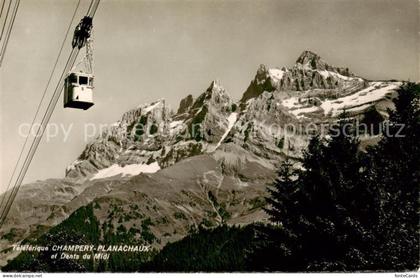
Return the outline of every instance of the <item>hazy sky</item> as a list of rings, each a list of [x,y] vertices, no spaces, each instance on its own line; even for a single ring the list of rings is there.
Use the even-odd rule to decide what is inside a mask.
[[[66,130],[71,130],[66,141],[64,132],[49,140],[43,139],[25,180],[30,181],[52,177],[62,177],[66,166],[78,157],[85,145],[84,134],[85,123],[99,124],[116,122],[125,111],[142,103],[164,97],[175,110],[180,99],[190,93],[196,96],[205,90],[213,79],[218,79],[234,99],[238,100],[254,76],[259,64],[263,63],[271,67],[291,66],[302,51],[308,49],[318,53],[330,64],[349,67],[355,73],[368,79],[401,79],[419,80],[419,2],[415,0],[347,0],[334,0],[212,1],[144,1],[102,0],[94,19],[95,105],[87,111],[64,109],[60,100],[51,119],[52,123],[59,124]],[[0,74],[1,106],[1,126],[0,149],[1,153],[0,190],[5,188],[25,138],[19,135],[18,128],[23,123],[30,123],[45,86],[75,6],[78,0],[22,0]],[[86,11],[89,1],[83,0],[73,28]],[[68,40],[59,68],[63,69],[63,63],[71,48]]]

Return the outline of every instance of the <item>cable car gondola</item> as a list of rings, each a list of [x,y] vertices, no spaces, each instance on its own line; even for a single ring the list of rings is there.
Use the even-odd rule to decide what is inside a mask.
[[[64,108],[74,108],[86,110],[94,105],[93,98],[93,82],[94,78],[93,71],[93,39],[91,38],[92,26],[92,17],[85,16],[80,22],[76,28],[74,34],[72,45],[73,48],[78,47],[79,49],[86,45],[86,54],[82,61],[77,64],[67,75],[64,81]],[[77,71],[76,69],[80,64],[84,64],[85,68],[82,70]]]
[[[64,107],[74,108],[86,110],[94,105],[93,100],[93,75],[88,73],[80,72],[70,72],[65,80],[64,95]]]

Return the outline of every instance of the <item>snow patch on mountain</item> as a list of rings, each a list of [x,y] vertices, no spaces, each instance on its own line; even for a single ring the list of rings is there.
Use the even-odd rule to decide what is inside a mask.
[[[355,107],[357,107],[377,101],[385,97],[389,93],[398,88],[402,84],[399,82],[389,83],[375,82],[371,82],[370,86],[354,94],[332,100],[326,100],[320,105],[323,110],[325,115],[332,113],[333,116],[338,114],[344,111],[344,109],[349,109]]]
[[[308,107],[297,109],[295,109],[288,112],[290,112],[298,118],[303,118],[306,117],[302,114],[315,112],[319,110],[319,108],[315,106],[311,106],[313,107]]]
[[[269,69],[268,71],[270,76],[275,79],[280,80],[283,78],[284,71],[279,69]]]
[[[238,117],[238,113],[234,112],[230,114],[227,119],[228,121],[228,127],[217,144],[212,151],[215,151],[222,143],[233,127],[235,123],[236,122]]]
[[[308,101],[311,97],[303,95],[295,96],[284,99],[281,101],[281,105],[288,108],[288,112],[300,119],[306,116],[302,114],[317,112],[323,112],[324,116],[330,115],[333,116],[337,116],[345,110],[349,112],[355,112],[362,111],[370,107],[373,103],[377,102],[386,97],[387,94],[391,93],[401,85],[401,82],[371,82],[368,87],[355,93],[334,99],[321,100],[317,97],[318,102],[316,105],[313,103],[309,105]]]
[[[170,123],[170,128],[172,128],[170,129],[175,128],[182,124],[184,122],[181,120],[177,121],[174,121]]]
[[[83,162],[83,161],[78,159],[74,161],[71,163],[71,164],[67,166],[66,171],[69,171],[75,169],[75,166]]]
[[[300,105],[299,101],[297,97],[291,97],[282,101],[282,105],[290,109],[294,108],[298,108],[301,107],[301,103]]]
[[[345,80],[350,80],[353,78],[345,76],[338,73],[326,70],[319,71],[319,70],[317,71],[325,78],[331,77],[335,77]]]
[[[116,164],[111,165],[110,167],[99,170],[90,180],[93,180],[106,178],[118,175],[127,176],[133,176],[138,175],[141,173],[154,173],[160,170],[161,169],[158,163],[154,162],[148,165],[146,164],[132,164],[121,167],[120,165]]]
[[[161,100],[160,100],[158,101],[157,101],[154,103],[148,106],[143,109],[143,113],[147,113],[154,109],[155,108],[160,104]]]

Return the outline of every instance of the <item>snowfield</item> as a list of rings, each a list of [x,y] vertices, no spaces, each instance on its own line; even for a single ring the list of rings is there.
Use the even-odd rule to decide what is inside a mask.
[[[299,102],[297,97],[291,97],[282,101],[282,105],[290,109],[297,108],[301,108],[302,105]]]
[[[308,106],[306,102],[300,103],[297,97],[292,97],[282,101],[282,105],[288,108],[289,109],[289,113],[293,114],[294,116],[300,119],[306,117],[302,114],[315,112],[320,109],[320,107],[314,106]]]
[[[308,104],[303,96],[300,103],[298,97],[291,97],[283,100],[281,104],[285,107],[288,108],[290,113],[300,119],[303,118],[305,113],[311,113],[322,109],[325,116],[329,114],[332,116],[337,116],[345,110],[350,112],[361,111],[371,106],[371,104],[384,98],[388,94],[392,92],[401,86],[401,82],[372,82],[368,87],[353,94],[335,99],[325,100],[318,106]]]
[[[352,77],[348,77],[335,72],[324,70],[318,70],[318,74],[319,72],[326,80],[329,76],[334,77],[335,77],[345,80],[351,80],[354,78]]]
[[[385,97],[385,95],[389,93],[398,88],[401,84],[400,82],[388,83],[390,84],[379,82],[371,82],[370,86],[354,94],[332,100],[327,100],[322,103],[321,107],[324,111],[324,116],[331,112],[333,116],[335,116],[341,113],[346,109],[350,109],[354,107],[362,108],[362,105],[368,104],[379,100]]]
[[[311,107],[302,108],[293,110],[289,111],[297,117],[297,118],[301,118],[306,117],[302,114],[315,112],[319,110],[319,107],[313,106]]]
[[[170,123],[170,128],[172,129],[177,127],[183,123],[183,121],[181,120],[177,121],[174,121]]]
[[[90,180],[93,180],[106,178],[118,175],[127,176],[133,176],[138,175],[141,173],[154,173],[160,170],[161,169],[158,163],[154,162],[148,165],[146,164],[133,164],[127,165],[123,167],[117,164],[114,164],[107,168],[99,170]]]
[[[157,101],[150,104],[139,105],[139,106],[137,107],[142,109],[142,113],[145,114],[151,111],[157,107],[163,100],[164,99],[161,99],[157,100]]]
[[[273,68],[275,69],[269,69],[269,71],[268,71],[270,76],[275,79],[280,80],[282,79],[284,72],[283,70],[277,69]]]

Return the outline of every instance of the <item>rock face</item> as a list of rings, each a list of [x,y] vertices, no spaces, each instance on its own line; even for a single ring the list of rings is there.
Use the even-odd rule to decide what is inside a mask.
[[[94,141],[88,145],[76,161],[67,168],[66,177],[78,179],[91,178],[93,173],[113,165],[125,166],[134,164],[145,167],[154,163],[158,163],[160,167],[167,167],[186,157],[199,154],[206,151],[210,147],[220,141],[228,125],[228,117],[231,112],[233,103],[222,86],[214,80],[207,90],[194,101],[191,95],[182,100],[177,113],[171,117],[163,99],[150,104],[143,105],[124,114],[120,120],[112,126]]]
[[[66,178],[61,180],[51,180],[23,187],[0,234],[1,263],[17,254],[6,250],[13,243],[28,237],[36,237],[58,224],[81,207],[91,204],[98,204],[95,214],[101,226],[124,226],[127,230],[147,219],[154,238],[151,243],[158,248],[187,234],[191,227],[202,225],[209,227],[222,223],[235,224],[246,224],[255,221],[263,221],[266,217],[262,210],[266,186],[275,175],[276,166],[286,157],[298,161],[314,130],[302,128],[310,124],[318,133],[324,129],[323,124],[334,122],[344,110],[352,117],[363,120],[367,112],[387,118],[387,109],[392,108],[391,101],[401,83],[384,81],[370,82],[353,74],[346,68],[334,67],[329,65],[313,52],[304,51],[292,67],[277,69],[261,65],[240,101],[236,103],[231,99],[219,82],[213,81],[207,89],[196,97],[189,95],[181,101],[176,113],[170,112],[164,100],[142,105],[125,113],[118,122],[112,125],[97,138],[86,146],[78,158],[66,169]],[[372,137],[367,136],[362,140],[369,141]]]
[[[188,95],[188,96],[181,100],[179,107],[177,111],[177,115],[181,115],[188,112],[191,107],[193,104],[194,100],[192,95]]]
[[[334,67],[329,65],[323,60],[322,60],[320,56],[313,52],[309,51],[304,51],[298,58],[295,63],[301,65],[305,68],[309,68],[313,70],[319,70],[323,71],[323,70],[335,72],[347,77],[354,77],[354,74],[350,72],[348,68],[346,68]]]
[[[242,108],[247,100],[258,96],[264,92],[283,91],[305,91],[318,89],[325,90],[327,92],[332,90],[336,93],[341,94],[350,93],[361,89],[367,86],[367,81],[362,78],[354,76],[354,74],[350,72],[348,68],[343,68],[331,66],[322,60],[320,56],[310,51],[304,51],[299,57],[293,67],[289,68],[284,67],[280,69],[276,68],[268,69],[264,64],[260,66],[254,79],[245,92],[241,100]]]

